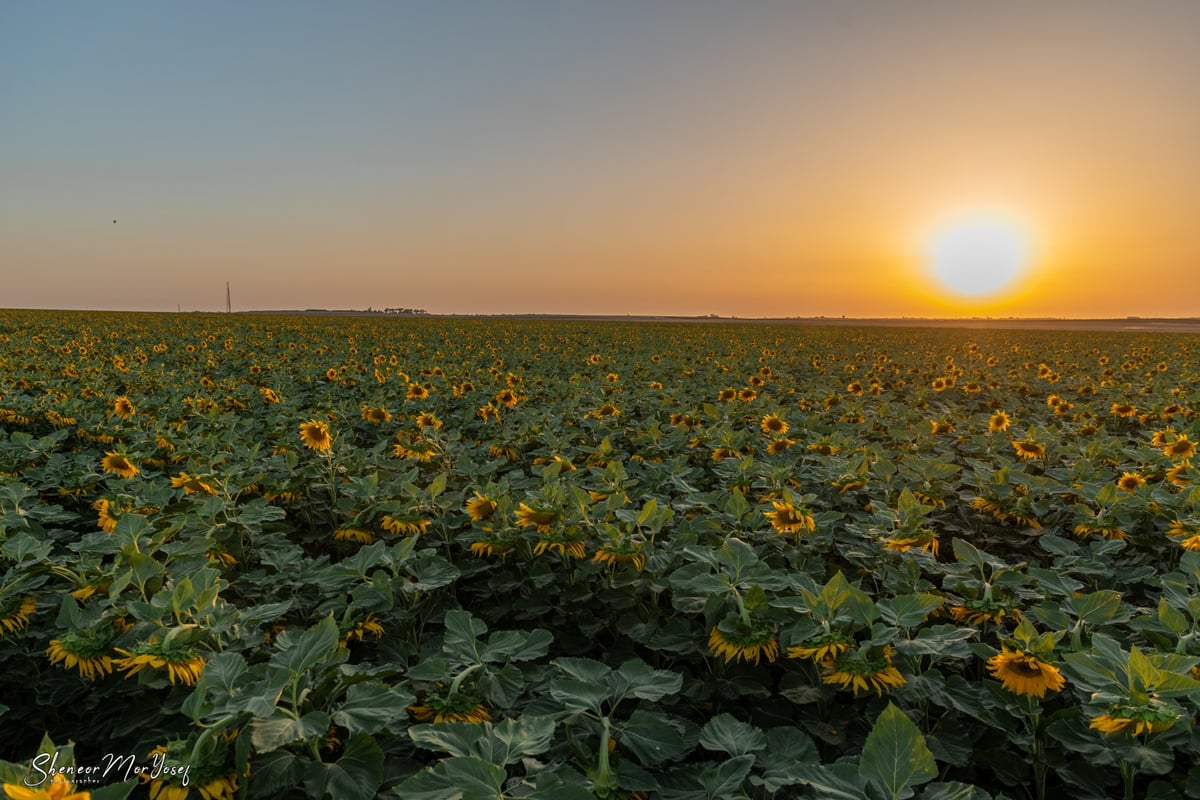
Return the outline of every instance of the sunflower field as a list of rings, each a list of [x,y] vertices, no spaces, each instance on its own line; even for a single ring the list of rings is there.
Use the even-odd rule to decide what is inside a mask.
[[[287,798],[764,800],[768,798],[1199,798],[1200,772],[1200,478],[1191,464],[1200,436],[1200,341],[1188,334],[465,319],[0,311],[0,779],[9,798]]]

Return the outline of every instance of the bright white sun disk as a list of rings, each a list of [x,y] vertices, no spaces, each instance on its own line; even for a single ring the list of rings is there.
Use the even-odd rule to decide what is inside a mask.
[[[1010,285],[1024,270],[1030,258],[1030,248],[1026,237],[1019,226],[999,216],[988,214],[974,214],[953,219],[938,229],[929,244],[928,262],[931,273],[943,286],[957,294],[973,298],[980,298],[997,293]]]

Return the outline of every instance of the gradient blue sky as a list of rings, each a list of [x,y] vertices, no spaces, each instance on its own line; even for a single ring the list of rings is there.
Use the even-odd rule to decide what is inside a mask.
[[[444,313],[627,313],[773,315],[1200,315],[1190,287],[1200,270],[1200,111],[1194,84],[1200,68],[1200,3],[1183,0],[968,3],[936,0],[836,2],[573,2],[108,2],[0,4],[0,268],[6,276],[0,307],[222,309],[228,279],[237,309],[413,306]],[[975,208],[995,209],[1022,221],[1036,256],[1018,283],[996,297],[964,302],[931,280],[922,248],[939,220]]]

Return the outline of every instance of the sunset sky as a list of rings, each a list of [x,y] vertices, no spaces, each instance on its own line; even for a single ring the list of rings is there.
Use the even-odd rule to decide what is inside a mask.
[[[514,0],[507,2],[108,2],[6,2],[0,10],[0,307],[223,311],[228,280],[235,309],[418,307],[437,313],[578,313],[770,316],[1200,316],[1200,94],[1200,2],[1185,0],[773,2]],[[964,297],[933,279],[928,243],[946,221],[973,214],[1002,220],[1021,235],[1028,259],[1013,283],[991,295]]]

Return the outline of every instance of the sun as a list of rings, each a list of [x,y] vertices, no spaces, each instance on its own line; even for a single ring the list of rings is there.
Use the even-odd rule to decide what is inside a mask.
[[[963,213],[947,220],[936,229],[927,244],[926,261],[931,276],[949,291],[964,298],[980,300],[989,298],[1009,288],[1027,269],[1031,260],[1030,239],[1023,226],[1005,215],[987,211]]]

